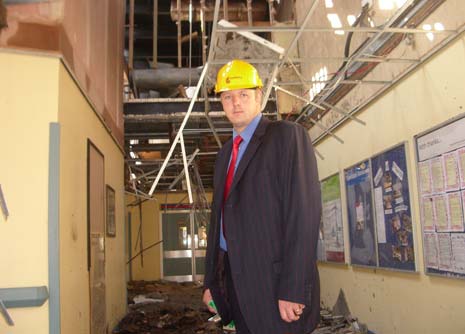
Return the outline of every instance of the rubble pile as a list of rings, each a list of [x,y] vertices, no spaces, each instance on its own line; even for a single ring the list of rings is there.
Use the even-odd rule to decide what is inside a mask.
[[[128,297],[129,311],[113,331],[114,334],[224,334],[220,322],[208,321],[213,317],[202,302],[202,287],[194,283],[179,283],[164,281],[133,281],[128,284]],[[372,334],[364,324],[359,323],[357,319],[351,315],[343,291],[341,290],[337,301],[332,309],[323,306],[321,312],[321,321],[318,327],[312,334]]]
[[[128,294],[129,312],[120,322],[112,332],[116,334],[223,334],[222,330],[220,326],[208,320],[212,315],[202,302],[202,287],[193,283],[178,283],[163,281],[150,282],[142,281],[133,281],[128,284]]]
[[[357,318],[353,317],[348,306],[343,290],[341,289],[336,302],[332,309],[322,306],[320,313],[321,317],[320,323],[317,329],[311,334],[371,334],[366,325],[359,322]]]

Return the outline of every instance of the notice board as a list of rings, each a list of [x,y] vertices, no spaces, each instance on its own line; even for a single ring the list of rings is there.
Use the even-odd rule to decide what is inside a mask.
[[[322,219],[320,228],[321,252],[321,257],[318,259],[329,262],[345,263],[343,226],[342,219],[342,207],[341,202],[340,179],[339,174],[335,174],[321,181],[322,203]]]
[[[371,169],[368,159],[355,166],[344,170],[345,178],[347,198],[348,221],[351,264],[370,266],[377,266],[377,259],[375,243],[375,229],[372,202]]]
[[[411,271],[415,271],[415,262],[410,199],[405,147],[406,146],[402,144],[378,155],[371,158],[373,189],[376,227],[377,233],[378,263],[380,267]]]
[[[425,270],[427,274],[435,274],[455,278],[465,278],[465,241],[464,216],[465,194],[465,116],[458,117],[416,136],[415,139],[417,154],[418,191],[419,191]]]
[[[416,271],[413,234],[408,173],[407,169],[405,144],[400,144],[383,152],[379,153],[364,161],[345,170],[345,180],[347,192],[347,205],[351,264],[360,265],[406,271]]]

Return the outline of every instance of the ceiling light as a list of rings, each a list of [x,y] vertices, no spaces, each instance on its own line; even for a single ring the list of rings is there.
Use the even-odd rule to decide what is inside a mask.
[[[434,29],[438,31],[444,31],[444,29],[445,29],[443,24],[439,22],[435,22],[437,23],[434,23]]]
[[[333,1],[331,0],[325,0],[325,4],[326,8],[333,8],[334,6]]]
[[[435,40],[434,39],[434,34],[431,32],[430,32],[426,34],[426,37],[431,41]]]
[[[136,179],[136,177],[135,173],[131,173],[130,175],[130,179],[132,180]]]
[[[139,140],[137,139],[130,139],[129,141],[130,145],[135,145],[139,144]]]
[[[393,0],[379,0],[378,4],[380,9],[383,10],[392,10],[393,8]]]
[[[136,159],[138,157],[136,153],[132,151],[130,151],[130,155],[132,159]]]
[[[141,161],[137,161],[136,160],[135,165],[140,165],[143,163]]]
[[[170,142],[171,141],[167,138],[165,139],[148,139],[148,143],[151,144],[169,144]]]
[[[425,24],[421,27],[425,30],[430,31],[432,28],[430,24]]]
[[[350,26],[353,26],[354,22],[355,24],[356,19],[355,15],[348,15],[347,18],[347,20]]]
[[[334,33],[337,35],[344,35],[344,31],[342,30],[336,30]]]
[[[341,28],[342,26],[342,24],[339,18],[338,14],[327,14],[328,19],[330,22],[332,27],[335,28]]]

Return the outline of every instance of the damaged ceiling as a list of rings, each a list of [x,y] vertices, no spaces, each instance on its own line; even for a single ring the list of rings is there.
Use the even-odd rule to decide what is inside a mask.
[[[465,9],[460,0],[309,0],[296,2],[286,1],[229,1],[224,4],[211,1],[186,1],[128,0],[127,7],[126,61],[128,65],[126,100],[124,108],[128,190],[147,197],[155,191],[187,189],[179,176],[189,162],[191,183],[207,189],[212,187],[213,168],[216,154],[220,147],[231,135],[231,128],[212,89],[218,68],[233,58],[247,59],[256,66],[265,82],[264,91],[269,98],[263,106],[263,114],[270,119],[285,119],[298,122],[308,128],[315,143],[330,136],[342,144],[344,140],[333,133],[334,129],[347,121],[356,121],[365,126],[355,115],[361,108],[461,33],[464,27]],[[189,7],[193,19],[189,22]]]

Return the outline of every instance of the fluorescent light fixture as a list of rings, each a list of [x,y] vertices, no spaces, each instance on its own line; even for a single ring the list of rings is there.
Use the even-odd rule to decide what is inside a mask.
[[[137,161],[136,160],[135,165],[140,165],[143,163],[141,161]]]
[[[356,19],[355,15],[348,15],[347,17],[347,21],[351,27],[354,23],[355,23]]]
[[[443,24],[439,22],[435,22],[437,23],[434,23],[434,29],[438,31],[444,31],[444,29],[445,29]]]
[[[333,8],[334,6],[333,1],[331,0],[325,0],[325,4],[326,8]]]
[[[130,139],[130,142],[129,140],[130,145],[135,145],[139,144],[139,140],[137,139]]]
[[[392,6],[394,5],[393,0],[379,0],[378,4],[380,9],[383,10],[391,10],[395,7]]]
[[[327,17],[330,22],[332,27],[335,28],[341,28],[342,26],[342,24],[338,15],[339,14],[330,13],[332,14],[327,14]]]
[[[170,140],[165,138],[166,139],[148,139],[148,143],[151,144],[169,144],[170,142]]]

